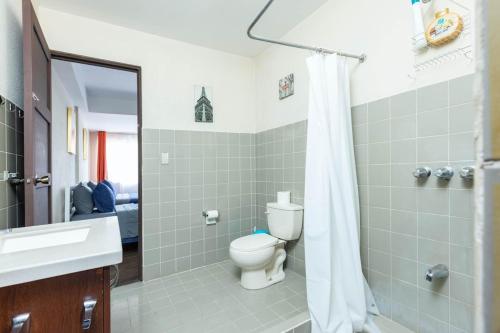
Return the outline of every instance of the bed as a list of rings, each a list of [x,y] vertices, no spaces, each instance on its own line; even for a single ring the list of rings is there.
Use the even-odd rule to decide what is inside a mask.
[[[118,193],[116,196],[116,205],[131,204],[137,204],[138,202],[138,193],[134,192],[130,193]]]
[[[138,241],[138,203],[129,203],[125,204],[116,205],[115,210],[116,214],[118,218],[120,231],[123,245],[124,244],[134,243]]]
[[[117,216],[122,240],[122,244],[138,243],[138,198],[137,193],[121,193],[116,195],[116,203],[114,212],[103,213],[94,208],[91,214],[77,214],[73,201],[73,191],[76,186],[71,186],[66,189],[65,198],[65,222],[78,221],[113,216]]]

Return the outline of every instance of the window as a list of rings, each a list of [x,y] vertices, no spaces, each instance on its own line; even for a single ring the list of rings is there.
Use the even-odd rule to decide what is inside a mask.
[[[110,181],[116,184],[119,193],[130,192],[137,192],[138,188],[138,140],[136,134],[107,133],[106,149],[107,169],[107,174]]]

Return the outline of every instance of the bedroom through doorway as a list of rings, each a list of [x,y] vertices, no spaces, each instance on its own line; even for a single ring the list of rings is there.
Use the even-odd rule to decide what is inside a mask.
[[[123,262],[111,269],[111,278],[114,285],[122,285],[142,280],[141,164],[141,114],[140,67],[56,52],[52,51],[52,166],[53,172],[51,202],[53,222],[73,222],[113,216],[118,220],[123,251]]]

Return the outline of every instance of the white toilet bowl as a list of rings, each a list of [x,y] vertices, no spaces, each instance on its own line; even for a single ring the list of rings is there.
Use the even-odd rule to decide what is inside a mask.
[[[268,203],[266,212],[270,234],[255,234],[244,236],[234,240],[230,246],[230,257],[236,265],[241,268],[241,285],[247,289],[261,289],[281,281],[285,278],[285,274],[283,270],[283,264],[286,258],[285,245],[287,241],[295,240],[299,239],[302,229],[303,207],[289,202],[283,203]]]
[[[253,234],[247,236],[241,237],[233,241],[230,246],[230,257],[236,265],[241,268],[241,285],[246,289],[261,289],[283,280],[285,276],[283,269],[283,263],[286,257],[284,246],[286,242],[275,237],[265,234]]]

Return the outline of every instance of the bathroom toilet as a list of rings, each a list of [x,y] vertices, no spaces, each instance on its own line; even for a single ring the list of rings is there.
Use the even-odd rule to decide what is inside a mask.
[[[238,238],[231,242],[230,249],[230,257],[235,264],[241,268],[241,285],[246,289],[261,289],[281,281],[285,278],[285,274],[283,270],[283,264],[286,258],[286,254],[285,247],[286,241],[295,240],[299,238],[302,230],[303,212],[303,207],[295,204],[287,203],[268,203],[266,213],[270,234],[254,234]]]

